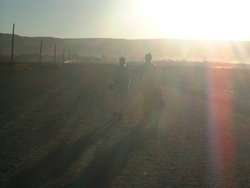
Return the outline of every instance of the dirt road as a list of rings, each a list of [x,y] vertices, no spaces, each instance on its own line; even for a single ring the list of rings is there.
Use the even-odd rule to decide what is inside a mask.
[[[11,187],[212,187],[216,186],[227,187],[245,187],[250,186],[250,125],[250,99],[250,79],[248,70],[229,70],[231,75],[218,69],[213,71],[199,68],[166,68],[159,71],[163,97],[165,105],[161,112],[153,112],[146,129],[137,125],[141,118],[141,98],[136,85],[136,70],[133,75],[129,99],[129,110],[127,116],[123,119],[116,119],[112,117],[111,91],[107,87],[111,66],[94,64],[85,65],[69,65],[49,67],[35,67],[32,71],[24,72],[3,72],[0,77],[0,146],[1,150],[0,159],[0,186]],[[226,81],[230,82],[230,90],[228,85]],[[214,116],[213,110],[218,111]]]

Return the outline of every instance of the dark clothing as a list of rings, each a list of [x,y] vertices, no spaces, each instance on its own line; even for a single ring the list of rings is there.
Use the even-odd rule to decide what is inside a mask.
[[[141,90],[143,97],[143,118],[145,119],[149,118],[154,108],[155,109],[156,109],[160,94],[158,82],[157,77],[157,71],[156,66],[151,63],[147,63],[143,65],[140,70],[140,84]]]
[[[127,67],[118,67],[113,71],[112,76],[112,83],[115,89],[117,88],[121,88],[125,89],[126,88],[128,89],[130,81],[130,77],[131,77],[130,73]]]
[[[157,77],[157,73],[156,66],[151,63],[146,63],[141,67],[140,76],[142,92],[146,94],[149,93],[147,92],[153,93],[157,92],[158,88]]]
[[[130,83],[130,80],[131,76],[129,71],[127,67],[122,67],[120,66],[113,70],[111,77],[111,83],[113,91],[114,107],[114,111],[117,112],[122,113],[125,111],[126,111],[127,102],[128,91]]]

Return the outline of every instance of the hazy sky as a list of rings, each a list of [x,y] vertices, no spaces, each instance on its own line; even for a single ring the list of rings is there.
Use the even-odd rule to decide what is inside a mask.
[[[13,21],[16,25],[16,33],[20,35],[31,36],[46,36],[75,38],[103,38],[101,37],[110,38],[170,38],[206,39],[250,40],[250,1],[248,0],[0,0],[0,32],[5,33],[10,33]]]

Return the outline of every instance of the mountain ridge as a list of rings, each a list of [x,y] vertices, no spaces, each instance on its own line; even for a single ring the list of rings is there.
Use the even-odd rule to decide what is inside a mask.
[[[54,45],[57,44],[57,53],[62,54],[64,49],[74,51],[75,54],[86,56],[100,56],[114,57],[125,56],[131,59],[139,59],[143,57],[145,53],[151,52],[155,59],[180,59],[200,61],[208,60],[209,61],[234,62],[245,62],[250,60],[250,41],[246,41],[202,40],[162,39],[127,39],[105,38],[66,38],[44,37],[34,37],[15,35],[15,47],[14,51],[16,55],[25,54],[39,54],[40,42],[43,39],[43,55],[53,55],[54,51]],[[0,54],[5,55],[10,54],[11,44],[11,34],[5,33],[0,33]]]

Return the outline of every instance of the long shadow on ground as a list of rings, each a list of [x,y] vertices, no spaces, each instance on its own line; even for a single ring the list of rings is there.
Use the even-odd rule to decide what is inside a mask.
[[[80,175],[71,186],[73,187],[77,187],[81,188],[86,187],[110,187],[111,180],[115,177],[116,174],[126,166],[128,162],[135,154],[141,150],[148,141],[153,139],[156,135],[157,127],[152,127],[146,130],[141,126],[139,126],[132,129],[129,134],[122,139],[111,148],[99,154]]]
[[[115,119],[112,119],[107,121],[103,124],[94,129],[92,132],[85,136],[84,136],[74,143],[72,144],[61,144],[50,153],[43,159],[35,165],[22,170],[7,183],[6,187],[24,187],[29,188],[36,187],[40,186],[59,175],[63,172],[69,167],[71,163],[78,159],[81,155],[83,153],[90,147],[100,139],[100,136],[105,135],[111,127],[115,125],[119,120]]]

